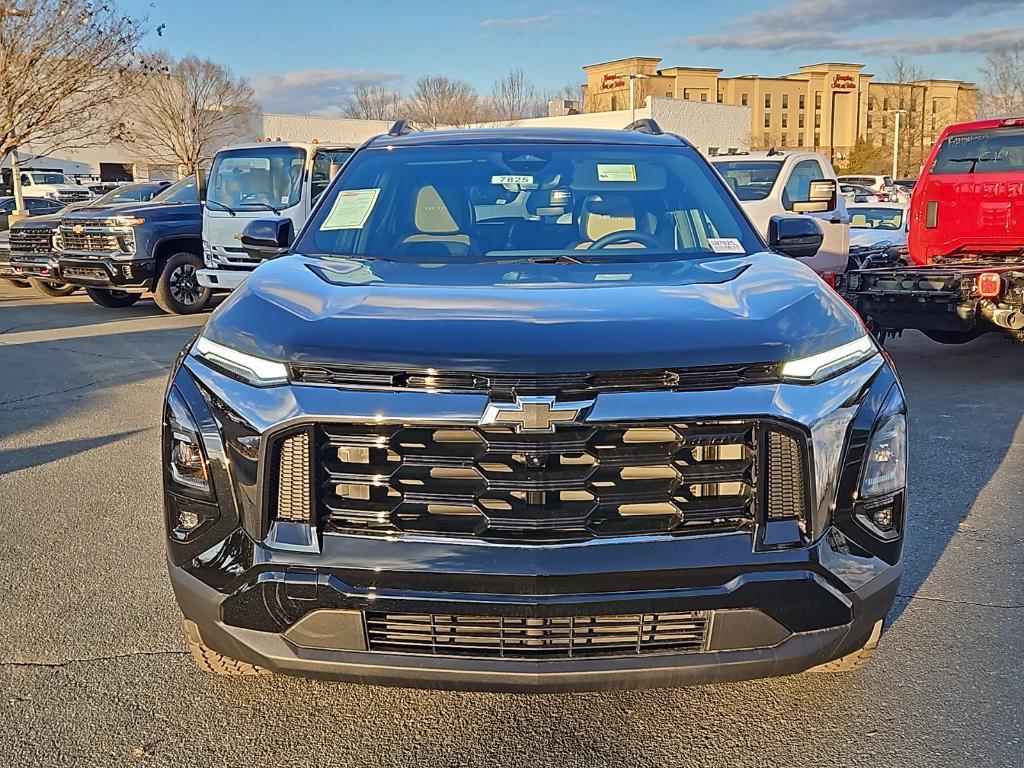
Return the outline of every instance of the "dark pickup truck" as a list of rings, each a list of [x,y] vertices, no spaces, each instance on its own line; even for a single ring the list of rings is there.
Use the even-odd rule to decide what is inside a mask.
[[[60,278],[69,284],[83,286],[92,300],[101,306],[114,308],[131,306],[146,292],[152,291],[156,302],[164,311],[175,314],[190,314],[201,311],[209,302],[213,292],[198,285],[195,272],[202,267],[202,216],[195,178],[189,177],[174,184],[147,202],[100,209],[80,209],[63,217],[56,242]]]

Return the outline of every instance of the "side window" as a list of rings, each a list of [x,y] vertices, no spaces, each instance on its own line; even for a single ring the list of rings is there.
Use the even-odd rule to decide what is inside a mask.
[[[28,211],[32,213],[39,213],[46,212],[50,209],[47,201],[40,199],[34,199],[30,198],[25,200],[25,204]]]
[[[23,187],[31,186],[32,182],[30,176],[23,172],[20,176],[20,182]]]
[[[347,151],[343,152],[333,152],[324,150],[316,152],[313,161],[311,181],[311,203],[315,203],[318,198],[326,189],[330,182],[330,167],[332,163],[343,165],[353,153]]]
[[[817,160],[804,160],[795,165],[785,186],[782,197],[783,206],[788,210],[792,210],[793,201],[803,201],[808,199],[809,194],[810,182],[815,179],[826,178]]]
[[[0,204],[0,214],[8,214],[12,212],[14,207],[14,200],[10,200]]]

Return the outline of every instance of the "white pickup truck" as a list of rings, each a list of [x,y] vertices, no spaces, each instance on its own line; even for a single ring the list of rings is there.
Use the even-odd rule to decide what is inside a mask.
[[[91,191],[60,171],[32,169],[23,169],[18,173],[23,196],[51,199],[65,205],[90,201],[94,196]],[[6,167],[3,171],[3,187],[10,187],[12,183],[10,169]]]
[[[198,270],[198,281],[203,286],[218,290],[233,290],[262,262],[247,255],[240,244],[240,237],[247,224],[255,219],[278,216],[291,220],[296,233],[301,229],[314,205],[329,183],[333,175],[355,150],[355,146],[348,145],[269,141],[235,145],[221,151],[215,156],[208,179],[203,212],[203,242],[205,269]]]
[[[823,245],[816,256],[801,260],[832,284],[836,275],[845,272],[849,259],[850,233],[850,219],[843,197],[838,192],[837,176],[828,158],[823,154],[807,151],[771,151],[713,156],[709,158],[763,235],[767,236],[770,218],[775,215],[803,213],[819,219],[824,235]],[[821,194],[826,185],[811,183],[832,181],[833,190],[830,196]]]

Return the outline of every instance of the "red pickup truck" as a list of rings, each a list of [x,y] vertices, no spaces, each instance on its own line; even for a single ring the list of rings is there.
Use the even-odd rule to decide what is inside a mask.
[[[846,272],[836,287],[881,338],[912,327],[941,343],[965,343],[988,331],[1002,329],[1024,342],[1024,117],[971,122],[947,127],[932,149],[913,193],[910,211],[909,251],[910,265]]]

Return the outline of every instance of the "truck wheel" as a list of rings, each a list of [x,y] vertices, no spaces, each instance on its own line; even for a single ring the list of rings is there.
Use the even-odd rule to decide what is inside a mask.
[[[197,271],[205,265],[200,257],[190,252],[179,252],[169,257],[165,263],[154,293],[154,298],[158,306],[166,312],[181,315],[197,313],[206,308],[214,294],[211,289],[199,285]]]
[[[812,671],[833,673],[854,671],[866,665],[872,657],[877,646],[882,630],[884,620],[879,620],[874,626],[870,635],[864,646],[859,650],[840,658],[813,668]]]
[[[141,298],[140,294],[117,290],[111,290],[92,288],[86,288],[86,293],[93,302],[101,306],[108,308],[124,308],[132,306]]]
[[[242,676],[265,675],[270,674],[269,670],[258,666],[236,660],[227,656],[217,653],[203,644],[197,628],[193,622],[185,620],[183,626],[189,649],[197,665],[203,670],[212,674],[224,676]]]
[[[2,278],[7,282],[13,286],[17,288],[29,288],[30,284],[23,280],[14,279],[6,278]]]
[[[955,345],[967,343],[979,337],[982,333],[976,330],[966,331],[926,331],[922,332],[930,339],[940,344]]]
[[[29,282],[34,289],[47,296],[54,297],[64,297],[70,295],[76,291],[78,287],[55,281],[47,281],[37,278],[30,278]]]

